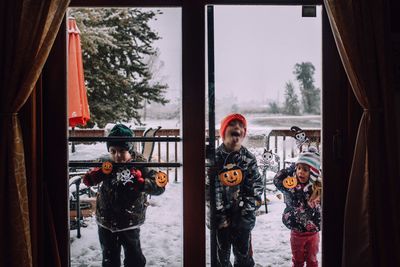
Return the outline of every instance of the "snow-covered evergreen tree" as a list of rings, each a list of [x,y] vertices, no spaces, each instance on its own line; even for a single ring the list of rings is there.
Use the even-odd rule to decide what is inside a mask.
[[[283,110],[284,113],[290,115],[299,115],[300,111],[299,106],[299,101],[297,95],[294,90],[294,86],[292,82],[290,81],[288,81],[285,86],[285,100]]]
[[[160,38],[156,32],[149,27],[149,22],[162,12],[151,10],[143,10],[135,8],[77,8],[71,10],[69,15],[75,18],[81,33],[83,56],[84,72],[91,115],[91,125],[97,123],[99,127],[104,127],[107,122],[126,122],[134,119],[136,123],[141,124],[141,110],[145,101],[164,104],[168,102],[164,96],[168,86],[153,79],[153,75],[148,64],[149,58],[157,56],[157,50],[152,46],[154,41]]]
[[[275,101],[268,103],[268,107],[267,112],[273,114],[277,114],[281,112],[281,108],[280,108],[278,103]]]
[[[302,98],[302,102],[304,113],[311,114],[320,114],[320,89],[315,87],[314,82],[314,75],[315,69],[314,65],[310,62],[304,62],[300,63],[296,63],[294,69],[294,73],[300,85],[300,90]]]

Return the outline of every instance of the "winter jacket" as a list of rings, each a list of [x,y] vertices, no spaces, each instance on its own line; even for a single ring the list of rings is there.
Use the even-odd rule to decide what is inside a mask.
[[[292,188],[288,188],[283,185],[283,180],[288,177],[295,177],[295,169],[293,167],[279,171],[274,178],[274,183],[278,190],[280,190],[284,195],[284,199],[286,206],[282,216],[282,221],[286,227],[292,230],[300,232],[316,232],[320,231],[321,213],[321,206],[319,205],[313,208],[308,204],[308,201],[313,192],[312,187],[310,182],[304,183],[305,184],[298,182],[296,186]]]
[[[256,219],[255,211],[260,207],[262,194],[264,189],[262,179],[257,166],[257,161],[254,155],[246,148],[242,146],[239,151],[230,153],[225,150],[225,146],[222,144],[216,149],[216,158],[215,165],[211,168],[216,171],[210,175],[215,175],[215,182],[216,214],[215,219],[216,227],[219,228],[226,223],[234,228],[253,229]],[[223,185],[217,175],[219,171],[223,170],[227,163],[233,163],[240,167],[243,174],[243,178],[240,184],[233,186],[227,186]],[[206,196],[208,212],[210,212],[209,193],[209,188],[210,180],[207,176],[206,185]],[[210,225],[208,219],[208,227]]]
[[[92,186],[102,182],[99,190],[97,194],[96,209],[96,220],[99,225],[114,232],[136,228],[144,223],[146,210],[148,205],[147,198],[147,194],[156,195],[160,195],[165,191],[165,187],[158,187],[155,181],[156,172],[145,167],[138,168],[141,172],[145,182],[140,184],[135,181],[134,183],[121,179],[121,175],[130,170],[126,167],[115,170],[113,169],[112,173],[108,175],[104,174],[100,168],[93,169],[84,176],[83,181],[87,186]],[[142,155],[136,152],[131,152],[132,162],[145,162],[146,160]]]

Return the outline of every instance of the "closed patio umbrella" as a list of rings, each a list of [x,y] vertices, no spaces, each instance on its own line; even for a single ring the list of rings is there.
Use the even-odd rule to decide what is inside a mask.
[[[68,79],[67,83],[68,87],[68,115],[69,125],[74,131],[74,127],[78,125],[84,126],[90,118],[89,108],[84,80],[84,72],[82,60],[82,55],[80,39],[80,32],[77,26],[74,18],[69,18],[68,21]],[[72,152],[75,152],[74,145],[72,145]]]
[[[84,82],[84,72],[82,60],[82,55],[80,39],[80,32],[77,26],[74,18],[69,18],[68,21],[68,112],[69,126],[74,127],[78,125],[84,126],[90,118],[89,107],[87,97],[87,93]]]

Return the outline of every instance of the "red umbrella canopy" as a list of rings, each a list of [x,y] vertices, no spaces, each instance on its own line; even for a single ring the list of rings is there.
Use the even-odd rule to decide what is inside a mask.
[[[84,126],[90,118],[89,107],[87,97],[87,93],[84,82],[84,72],[82,60],[82,55],[80,37],[80,32],[77,26],[74,18],[69,18],[68,21],[68,86],[68,112],[69,126],[74,127],[78,125]]]

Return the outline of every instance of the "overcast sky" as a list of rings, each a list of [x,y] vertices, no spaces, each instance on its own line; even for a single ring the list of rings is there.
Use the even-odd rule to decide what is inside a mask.
[[[317,87],[321,88],[322,41],[321,22],[321,7],[317,8],[317,18],[301,18],[301,6],[216,6],[214,11],[215,21],[215,51],[216,95],[218,99],[227,96],[237,97],[238,102],[256,100],[278,100],[283,101],[283,95],[285,83],[290,80],[294,81],[293,68],[296,63],[311,61],[316,68],[315,78]],[[165,64],[162,75],[171,88],[169,94],[172,98],[181,93],[181,10],[177,8],[164,8],[161,16],[151,24],[163,39],[155,42],[161,53],[160,58]]]

